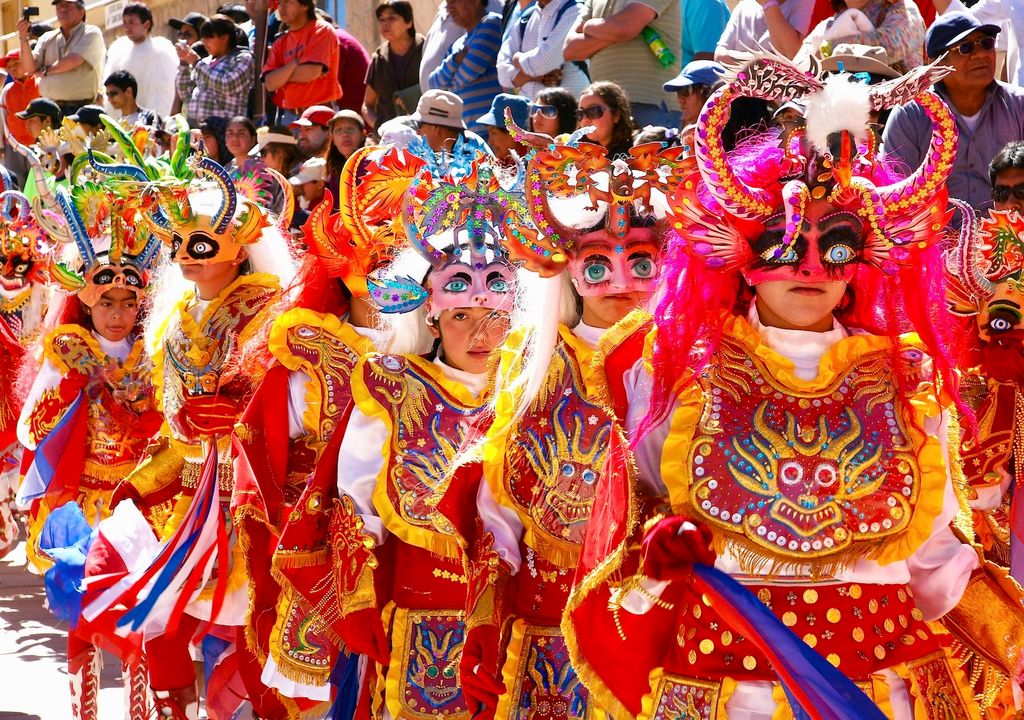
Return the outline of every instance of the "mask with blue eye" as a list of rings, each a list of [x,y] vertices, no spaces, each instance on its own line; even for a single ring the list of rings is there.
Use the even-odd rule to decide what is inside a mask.
[[[752,285],[771,280],[796,280],[810,284],[839,280],[850,280],[857,265],[862,259],[865,233],[861,221],[854,214],[839,210],[805,222],[801,232],[793,243],[788,245],[781,242],[782,231],[777,228],[766,230],[752,247],[760,260],[759,264],[744,274],[746,281]],[[769,228],[777,224],[769,221]]]
[[[569,273],[575,288],[580,296],[597,296],[636,292],[647,292],[657,275],[657,261],[660,248],[652,228],[633,227],[623,239],[610,238],[604,231],[589,233],[580,238],[573,258],[569,264]]]
[[[429,315],[436,318],[445,309],[480,307],[507,312],[513,307],[515,269],[501,256],[496,256],[489,252],[485,256],[473,255],[467,252],[462,255],[467,261],[460,259],[432,272],[427,279],[429,294]]]

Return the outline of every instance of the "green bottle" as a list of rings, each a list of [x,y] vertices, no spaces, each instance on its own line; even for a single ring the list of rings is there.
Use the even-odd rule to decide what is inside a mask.
[[[651,51],[656,57],[663,68],[670,68],[676,61],[676,57],[663,41],[659,33],[650,26],[646,26],[641,32],[641,37],[648,46]]]

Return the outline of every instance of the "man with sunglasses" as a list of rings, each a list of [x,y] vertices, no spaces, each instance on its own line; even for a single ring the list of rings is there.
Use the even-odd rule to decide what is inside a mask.
[[[948,13],[936,19],[926,35],[926,52],[932,60],[945,56],[942,62],[955,70],[934,87],[953,112],[959,136],[957,154],[948,184],[950,196],[968,202],[977,210],[985,211],[993,205],[988,170],[990,161],[1007,142],[1024,138],[1024,90],[995,80],[995,41],[999,26],[983,24],[972,15],[965,13]],[[896,108],[891,114],[883,134],[884,148],[889,157],[901,160],[911,167],[918,167],[928,147],[932,124],[920,104],[912,103]]]
[[[989,173],[994,209],[998,211],[1015,210],[1024,214],[1024,141],[1016,141],[1006,145],[993,159],[989,167]]]

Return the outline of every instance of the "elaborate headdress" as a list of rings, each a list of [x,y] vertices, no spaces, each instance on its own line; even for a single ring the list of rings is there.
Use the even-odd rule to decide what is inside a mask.
[[[947,221],[945,182],[951,172],[957,145],[956,125],[948,108],[929,88],[952,70],[935,64],[916,68],[902,77],[869,87],[847,73],[821,79],[778,58],[760,57],[740,67],[733,67],[727,82],[709,98],[697,121],[696,155],[699,172],[686,179],[672,201],[674,227],[692,255],[705,261],[710,268],[725,270],[745,269],[756,263],[791,264],[795,243],[811,199],[824,199],[857,215],[867,232],[860,259],[890,273],[907,262],[915,251],[935,242]],[[779,167],[768,187],[759,187],[739,177],[722,143],[722,133],[729,118],[731,102],[740,97],[753,97],[778,102],[797,101],[806,105],[806,127],[781,135]],[[922,165],[907,177],[888,184],[876,184],[877,168],[873,135],[869,132],[869,113],[902,104],[916,99],[933,123],[930,144]],[[785,218],[784,232],[773,246],[756,253],[750,241],[777,215]]]
[[[651,359],[654,382],[651,407],[644,429],[665,416],[679,384],[689,382],[713,356],[721,331],[722,315],[736,307],[741,273],[750,285],[774,278],[816,283],[842,277],[857,286],[851,302],[841,313],[843,321],[894,337],[911,328],[919,333],[945,390],[956,388],[950,319],[942,311],[941,269],[937,246],[949,217],[945,186],[956,154],[957,136],[951,112],[929,88],[950,71],[936,65],[922,66],[897,79],[866,87],[847,74],[820,79],[814,66],[809,74],[781,58],[757,57],[733,69],[702,109],[695,134],[697,172],[684,179],[671,199],[672,238],[663,261],[662,292],[655,313],[659,331]],[[922,165],[901,180],[884,160],[877,157],[868,124],[871,111],[893,107],[916,99],[932,122],[931,140]],[[807,106],[805,129],[757,135],[728,153],[721,140],[732,102],[744,96],[780,102],[799,101]],[[835,215],[843,216],[853,235],[851,243],[828,241],[828,247],[814,247],[821,227]],[[808,207],[823,199],[835,212],[828,212],[818,203],[812,211],[821,214],[818,233],[809,233]]]
[[[306,242],[310,250],[317,255],[329,276],[339,278],[354,297],[369,297],[367,278],[370,273],[388,264],[405,242],[404,228],[401,222],[401,207],[403,195],[414,172],[420,165],[415,157],[401,151],[391,151],[396,156],[391,160],[392,174],[384,175],[377,171],[376,160],[389,151],[371,147],[357,149],[343,167],[340,178],[338,214],[331,214],[333,198],[329,190],[325,191],[325,197],[311,212],[304,229]]]
[[[947,289],[950,308],[955,314],[967,316],[979,315],[979,329],[983,339],[1017,330],[1023,319],[1024,307],[1019,307],[1019,302],[1024,299],[1024,218],[1016,210],[992,211],[985,217],[976,222],[972,208],[963,204],[957,203],[964,215],[959,242],[945,254],[948,284]],[[990,308],[989,303],[999,297],[1002,301],[996,309]]]
[[[6,170],[0,168],[0,262],[0,285],[6,291],[18,291],[31,284],[49,281],[48,262],[54,248],[53,243],[35,219],[29,201],[25,195],[14,189],[14,183]]]
[[[580,141],[587,129],[578,130],[562,145],[544,134],[526,132],[513,123],[510,116],[506,118],[512,136],[518,141],[532,147],[526,158],[525,194],[534,222],[543,235],[545,245],[553,250],[548,256],[548,267],[537,270],[542,274],[552,274],[567,267],[577,291],[584,295],[597,295],[646,289],[654,279],[661,237],[651,232],[636,230],[650,228],[666,214],[668,196],[693,165],[684,158],[682,147],[666,148],[659,142],[646,143],[632,148],[627,157],[609,158],[605,148],[597,144]],[[585,244],[581,240],[586,234],[592,236]]]
[[[384,313],[402,313],[417,308],[429,298],[429,316],[436,316],[444,309],[472,306],[511,310],[514,272],[504,243],[525,245],[533,232],[523,195],[504,189],[488,157],[481,154],[471,163],[469,173],[464,177],[433,174],[438,168],[419,159],[411,160],[405,152],[391,150],[376,163],[378,172],[366,178],[360,186],[370,198],[375,194],[374,183],[385,182],[386,205],[393,208],[397,197],[382,178],[400,176],[406,178],[409,187],[404,194],[401,217],[406,241],[430,266],[430,276],[425,284],[408,277],[368,282],[370,295]]]
[[[71,191],[59,186],[50,198],[59,214],[41,213],[38,220],[53,237],[62,242],[74,243],[83,264],[79,270],[55,262],[52,271],[56,280],[65,290],[75,293],[86,306],[93,306],[104,293],[112,289],[126,289],[142,296],[149,283],[148,269],[159,251],[160,240],[152,234],[141,216],[143,199],[139,195],[121,192],[115,188],[89,182],[73,187]]]

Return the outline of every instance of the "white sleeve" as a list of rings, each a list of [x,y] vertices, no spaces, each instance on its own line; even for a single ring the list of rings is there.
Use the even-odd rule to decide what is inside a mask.
[[[562,50],[569,32],[577,25],[580,17],[580,5],[564,13],[558,24],[545,35],[543,42],[537,42],[535,47],[524,52],[520,62],[523,69],[528,75],[539,77],[558,69],[562,67],[565,61]],[[534,14],[533,22],[542,23],[543,19],[539,11]],[[538,28],[542,32],[544,28]]]
[[[499,505],[495,499],[488,483],[483,479],[479,485],[477,496],[477,510],[485,530],[490,531],[494,537],[494,547],[501,558],[511,566],[513,574],[517,573],[521,565],[521,556],[519,548],[519,541],[523,534],[524,528],[515,510]]]
[[[660,424],[651,429],[634,449],[634,455],[638,470],[637,483],[654,496],[666,496],[668,491],[661,477],[661,460],[664,445],[670,431],[672,409],[669,414]],[[624,374],[624,382],[628,404],[626,420],[626,430],[630,440],[649,409],[652,386],[652,379],[645,370],[641,358]]]
[[[367,416],[358,409],[354,407],[339,449],[338,472],[338,495],[347,495],[353,500],[356,511],[364,521],[364,530],[376,538],[378,545],[384,541],[387,533],[373,503],[373,495],[380,473],[384,470],[385,460],[381,449],[390,447],[390,436],[386,424],[381,420]]]
[[[43,393],[58,386],[62,379],[62,375],[49,360],[44,360],[27,396],[19,419],[16,432],[19,441],[25,448],[35,451],[36,443],[30,438],[29,427],[32,415]]]
[[[512,62],[513,56],[520,51],[521,39],[519,27],[511,27],[501,44],[496,63],[497,73],[499,82],[503,88],[510,91],[515,89],[514,80],[517,72]]]
[[[306,391],[307,385],[311,380],[307,374],[301,371],[293,371],[289,373],[288,388],[288,406],[289,438],[294,439],[305,434],[307,430],[304,425],[303,418],[306,408]]]
[[[959,509],[959,502],[947,470],[947,479],[942,509],[933,521],[932,534],[907,561],[910,577],[910,586],[914,593],[916,603],[927,620],[937,619],[956,606],[960,600],[973,571],[979,567],[977,552],[970,546],[960,541],[953,533],[949,526]],[[947,469],[949,463],[947,448],[948,412],[943,412],[939,418],[926,420],[925,431],[939,439]]]

